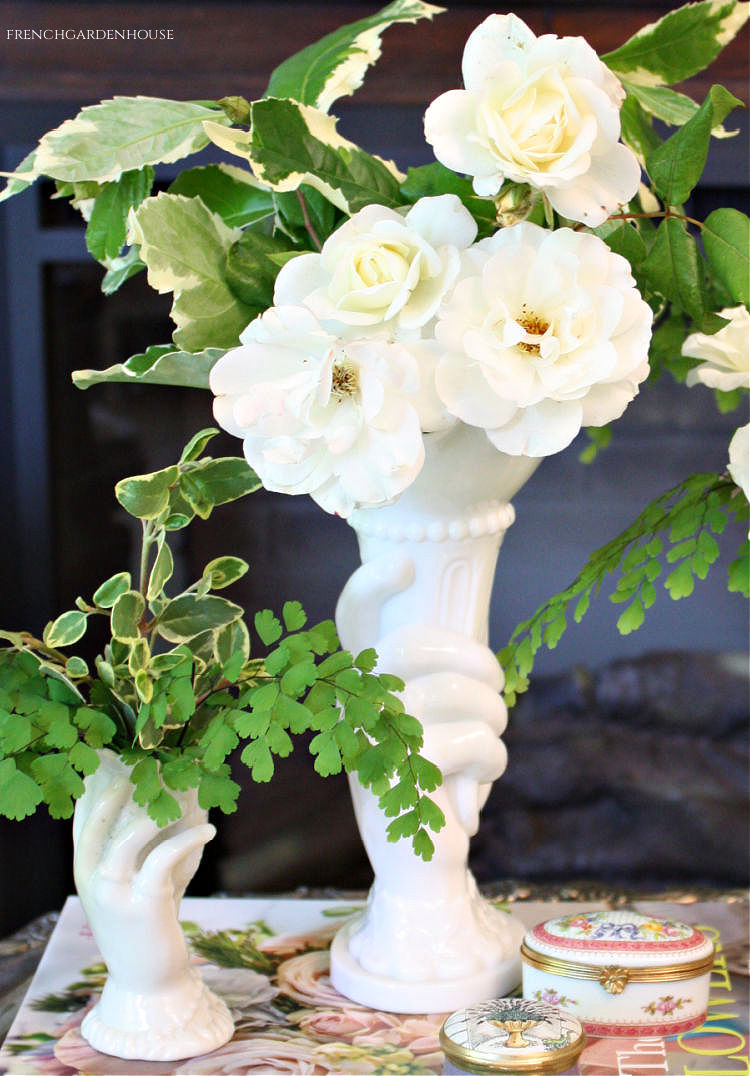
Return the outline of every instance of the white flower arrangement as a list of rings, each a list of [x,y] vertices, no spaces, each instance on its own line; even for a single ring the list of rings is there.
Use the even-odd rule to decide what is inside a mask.
[[[741,102],[719,85],[700,104],[672,88],[706,68],[743,27],[748,4],[702,0],[673,10],[601,58],[582,38],[535,34],[516,14],[492,14],[471,33],[463,50],[463,89],[447,89],[425,108],[425,135],[438,160],[406,172],[343,137],[330,110],[338,99],[354,92],[380,54],[382,33],[391,25],[434,18],[442,10],[421,0],[394,0],[380,11],[341,28],[277,66],[261,99],[188,102],[122,97],[92,105],[50,133],[9,178],[1,199],[17,194],[44,174],[85,215],[88,248],[106,269],[102,289],[111,293],[143,269],[153,289],[172,294],[173,340],[109,368],[74,372],[79,387],[113,381],[189,385],[214,391],[216,420],[243,442],[245,456],[269,490],[309,494],[328,511],[347,516],[357,507],[385,505],[401,495],[420,474],[426,439],[460,422],[481,429],[498,452],[538,458],[560,451],[586,428],[592,457],[647,379],[663,374],[715,389],[721,408],[739,406],[748,391],[749,218],[733,208],[717,208],[703,221],[687,216],[684,208],[703,171],[713,135],[727,136],[723,121]],[[673,536],[665,585],[673,597],[683,597],[720,554],[710,531],[748,513],[744,439],[737,431],[728,473],[692,477],[656,501],[621,537],[594,555],[574,584],[519,627],[503,657],[510,694],[522,687],[538,646],[557,642],[572,598],[578,620],[608,571],[622,571],[615,600],[629,602],[617,625],[624,633],[637,627],[654,598],[663,533]],[[211,142],[233,161],[185,168],[167,191],[152,195],[155,165],[187,158]],[[746,550],[729,568],[729,589],[749,593]]]

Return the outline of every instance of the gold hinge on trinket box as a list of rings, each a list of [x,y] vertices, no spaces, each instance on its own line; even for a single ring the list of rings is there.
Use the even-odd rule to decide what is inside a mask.
[[[713,965],[713,954],[691,962],[668,965],[637,967],[629,966],[584,964],[541,954],[531,949],[524,943],[521,948],[521,956],[523,961],[536,968],[550,973],[572,978],[596,980],[611,994],[621,994],[629,982],[649,982],[672,981],[695,978],[710,971]]]

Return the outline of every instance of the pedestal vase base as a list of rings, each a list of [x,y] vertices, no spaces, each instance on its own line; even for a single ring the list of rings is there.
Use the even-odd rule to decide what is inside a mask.
[[[80,1032],[94,1050],[124,1059],[150,1061],[175,1061],[202,1055],[217,1049],[231,1039],[234,1029],[232,1017],[225,1003],[207,988],[196,968],[188,971],[189,982],[173,996],[137,994],[117,989],[108,979],[100,1002],[84,1017]]]
[[[521,980],[520,947],[525,931],[523,924],[506,913],[489,909],[491,913],[501,917],[512,941],[509,955],[459,978],[433,979],[422,981],[403,980],[365,970],[350,952],[349,942],[360,926],[363,916],[358,916],[340,930],[334,939],[331,948],[331,979],[335,988],[346,997],[358,1003],[378,1010],[402,1013],[436,1013],[447,1012],[495,997],[506,995],[518,986]]]

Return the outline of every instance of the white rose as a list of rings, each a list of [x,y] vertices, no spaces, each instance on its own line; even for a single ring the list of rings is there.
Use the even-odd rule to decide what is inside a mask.
[[[729,449],[729,463],[728,467],[729,473],[733,480],[742,490],[746,497],[750,501],[750,423],[737,429],[730,442]]]
[[[508,454],[541,457],[561,450],[572,441],[582,426],[600,426],[620,416],[647,375],[652,314],[636,289],[627,261],[614,253],[596,236],[563,228],[552,232],[527,222],[504,229],[477,244],[464,260],[465,270],[441,309],[435,331],[445,353],[438,366],[436,380],[438,394],[450,412],[469,424],[484,428],[494,446]]]
[[[421,198],[405,216],[381,205],[369,205],[353,215],[326,240],[320,253],[303,254],[286,263],[277,276],[274,299],[275,305],[305,305],[328,327],[339,325],[417,330],[430,320],[458,272],[460,251],[475,241],[477,223],[455,195]]]
[[[425,134],[439,161],[452,169],[474,176],[474,189],[481,196],[495,196],[505,179],[526,183],[543,192],[557,211],[565,217],[595,227],[637,193],[641,169],[634,154],[620,142],[620,107],[625,94],[619,82],[582,38],[545,35],[538,39],[518,16],[492,14],[470,36],[464,49],[462,70],[465,89],[449,91],[436,99],[425,113]]]
[[[720,311],[720,316],[729,322],[713,335],[695,333],[687,336],[681,351],[684,356],[704,360],[701,364],[689,370],[685,383],[690,386],[700,383],[714,389],[729,391],[742,387],[750,389],[750,314],[742,304],[732,308],[726,308]]]
[[[346,517],[357,506],[386,503],[399,495],[414,479],[423,464],[424,448],[416,404],[421,386],[418,362],[407,348],[383,336],[353,339],[332,336],[305,307],[271,307],[243,331],[241,346],[226,353],[211,370],[210,385],[216,397],[213,414],[224,429],[243,439],[244,454],[267,489],[291,494],[308,493],[327,511]]]

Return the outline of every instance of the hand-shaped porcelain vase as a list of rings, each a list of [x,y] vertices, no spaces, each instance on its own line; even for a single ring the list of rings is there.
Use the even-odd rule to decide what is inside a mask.
[[[417,858],[406,839],[392,844],[386,837],[387,822],[374,796],[354,779],[350,782],[357,822],[376,877],[366,907],[334,940],[331,962],[333,984],[343,995],[371,1007],[402,1012],[448,1011],[508,992],[520,982],[519,948],[524,932],[522,924],[482,899],[468,867],[469,840],[478,828],[479,813],[494,781],[506,768],[506,751],[500,739],[508,716],[501,697],[502,673],[494,653],[487,647],[489,604],[499,545],[515,514],[509,500],[533,472],[540,461],[506,455],[495,450],[482,431],[462,426],[426,436],[426,464],[413,484],[393,505],[356,511],[349,519],[358,536],[362,565],[345,585],[335,615],[342,645],[355,653],[373,645],[379,653],[379,669],[403,678],[405,709],[420,720],[424,729],[423,754],[441,769],[444,783],[432,796],[444,813],[447,825],[433,836],[436,852],[429,863]]]
[[[74,865],[76,886],[95,939],[108,968],[108,976],[100,999],[83,1021],[80,1032],[96,1050],[122,1058],[161,1061],[183,1059],[208,1052],[226,1043],[233,1035],[233,1021],[225,1004],[207,989],[197,968],[190,966],[188,950],[178,918],[179,905],[187,885],[198,867],[203,847],[216,833],[197,803],[196,790],[175,793],[183,813],[178,821],[160,829],[144,810],[133,801],[128,769],[114,753],[104,750],[97,771],[86,779],[85,793],[77,802],[74,819]]]

